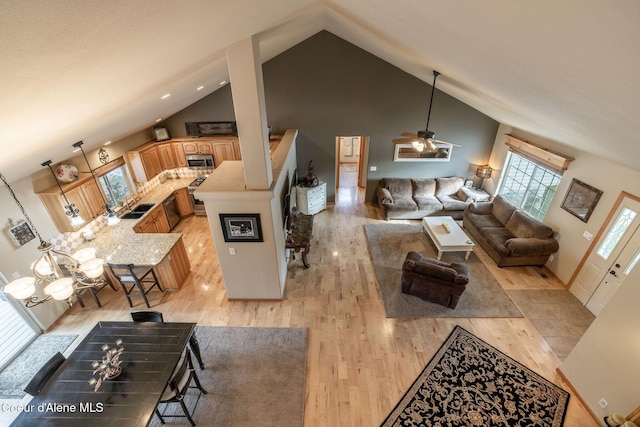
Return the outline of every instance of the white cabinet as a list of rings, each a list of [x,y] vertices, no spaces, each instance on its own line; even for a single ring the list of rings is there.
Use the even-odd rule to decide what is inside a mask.
[[[311,187],[297,186],[297,207],[300,212],[304,214],[311,215],[318,213],[326,208],[326,183],[320,182],[317,186]]]

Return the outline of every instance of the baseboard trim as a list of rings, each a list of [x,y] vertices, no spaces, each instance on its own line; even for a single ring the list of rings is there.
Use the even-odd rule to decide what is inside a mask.
[[[556,368],[556,373],[561,379],[568,387],[570,391],[572,398],[577,398],[590,415],[596,424],[601,425],[603,421],[596,415],[586,403],[585,401],[577,391],[572,384],[564,374],[560,368]]]

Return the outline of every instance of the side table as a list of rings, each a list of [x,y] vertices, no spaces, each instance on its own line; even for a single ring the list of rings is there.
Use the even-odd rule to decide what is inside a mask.
[[[300,214],[293,219],[291,227],[291,232],[286,237],[285,244],[285,248],[291,249],[295,252],[300,252],[302,249],[302,257],[304,268],[309,268],[310,264],[308,261],[307,256],[310,251],[310,245],[313,229],[313,215]]]

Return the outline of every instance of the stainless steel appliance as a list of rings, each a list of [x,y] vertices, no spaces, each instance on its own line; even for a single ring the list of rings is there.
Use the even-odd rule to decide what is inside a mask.
[[[176,199],[173,194],[167,198],[163,201],[163,206],[167,219],[169,223],[170,229],[173,229],[181,219],[178,209]]]
[[[194,192],[199,186],[207,177],[207,175],[198,175],[198,177],[188,185],[188,190],[191,197],[194,208],[194,214],[201,216],[206,216],[206,212],[204,202],[200,200],[195,197]]]
[[[214,158],[212,154],[190,154],[185,156],[188,167],[194,169],[214,169]]]

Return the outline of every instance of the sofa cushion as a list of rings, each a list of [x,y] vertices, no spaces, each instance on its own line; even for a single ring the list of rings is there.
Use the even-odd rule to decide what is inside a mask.
[[[505,242],[514,237],[506,228],[502,227],[490,228],[486,228],[482,230],[483,236],[488,245],[501,257],[507,257],[510,253],[509,247],[505,246]]]
[[[503,197],[498,194],[493,201],[492,213],[501,224],[505,226],[511,217],[514,212],[518,207]]]
[[[443,209],[443,205],[435,196],[431,195],[429,196],[414,196],[414,199],[417,204],[419,209],[428,211],[433,212],[438,211]]]
[[[413,187],[413,192],[414,196],[422,197],[425,196],[434,196],[436,189],[436,179],[412,179]]]
[[[550,237],[553,232],[550,227],[538,221],[519,210],[516,210],[511,217],[505,226],[506,229],[512,233],[515,237],[522,238],[535,238],[544,239]]]
[[[385,205],[389,211],[416,211],[418,207],[417,203],[410,197],[395,194],[393,199],[394,203]]]
[[[449,195],[455,195],[461,187],[464,186],[464,177],[449,177],[445,178],[436,178],[437,184],[435,196]]]
[[[454,196],[445,195],[441,195],[437,197],[442,204],[445,210],[463,210],[467,208],[467,203]]]
[[[466,212],[466,219],[470,221],[472,225],[479,229],[494,227],[504,227],[493,215],[486,215],[474,213],[471,211]]]
[[[396,202],[397,203],[396,196],[402,196],[406,197],[411,198],[413,193],[412,183],[411,179],[405,178],[384,178],[384,181],[381,186],[387,188]]]

